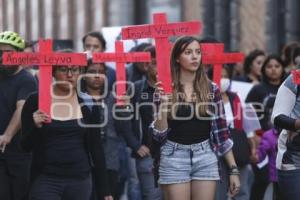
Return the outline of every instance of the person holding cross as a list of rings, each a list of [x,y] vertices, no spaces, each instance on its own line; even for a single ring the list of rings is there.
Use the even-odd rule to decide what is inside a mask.
[[[101,128],[101,137],[103,145],[106,161],[106,171],[108,179],[108,185],[111,195],[111,199],[119,199],[118,190],[119,171],[120,167],[119,156],[119,148],[121,141],[119,134],[116,129],[115,123],[113,109],[115,103],[115,99],[111,91],[108,91],[107,83],[108,84],[106,75],[107,71],[107,66],[103,63],[93,63],[92,59],[88,59],[88,65],[85,70],[82,80],[82,91],[81,95],[88,107],[92,109],[93,105],[98,106],[100,112]],[[92,198],[95,199],[104,199],[104,191],[102,191],[102,196],[98,198]]]
[[[0,119],[0,196],[1,200],[23,200],[26,194],[29,181],[28,179],[30,166],[30,154],[23,151],[20,147],[21,129],[21,113],[25,100],[29,94],[37,90],[37,85],[33,76],[19,65],[9,66],[3,64],[2,56],[3,52],[14,51],[22,52],[25,46],[25,42],[17,33],[8,31],[0,33],[0,112],[1,110]]]
[[[149,52],[151,55],[151,62],[142,63],[142,66],[147,70],[146,79],[137,81],[128,89],[127,96],[129,101],[127,107],[133,109],[127,109],[124,113],[133,116],[126,119],[120,120],[117,121],[122,129],[120,132],[123,134],[126,141],[132,152],[131,156],[135,159],[135,171],[130,173],[136,173],[139,181],[143,200],[163,200],[163,195],[161,189],[155,186],[155,176],[152,169],[154,154],[152,147],[151,135],[149,133],[149,126],[153,120],[153,114],[155,110],[153,103],[155,84],[157,80],[156,52],[154,46],[150,45],[144,49],[144,52]]]
[[[166,94],[161,86],[161,82],[157,82],[155,94],[159,97],[160,106],[150,129],[154,138],[162,144],[160,151],[159,176],[158,181],[162,188],[166,199],[175,200],[189,199],[198,200],[213,200],[215,195],[216,186],[216,182],[220,179],[218,165],[218,156],[224,156],[229,168],[229,178],[230,182],[229,191],[229,195],[233,196],[239,192],[240,185],[239,178],[239,172],[233,156],[232,149],[233,144],[224,116],[224,108],[220,92],[216,84],[209,81],[201,64],[201,52],[199,39],[191,36],[183,36],[176,40],[171,53],[171,70],[173,85],[173,90],[172,95]]]
[[[60,66],[56,65],[52,69],[54,79],[51,96],[52,100],[51,121],[49,116],[41,110],[38,110],[38,94],[34,92],[26,101],[22,113],[22,148],[29,152],[32,151],[31,179],[29,200],[90,200],[92,190],[91,167],[95,168],[94,178],[96,185],[96,190],[100,196],[103,186],[105,193],[108,197],[107,183],[105,167],[105,160],[99,132],[101,131],[95,125],[99,124],[99,113],[96,108],[91,110],[84,104],[83,99],[79,97],[76,89],[78,78],[81,73],[80,66]],[[71,53],[68,49],[65,53]]]

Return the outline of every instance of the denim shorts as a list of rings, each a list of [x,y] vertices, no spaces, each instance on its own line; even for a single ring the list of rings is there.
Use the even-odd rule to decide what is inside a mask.
[[[159,177],[158,184],[172,184],[189,182],[193,180],[220,180],[219,172],[218,161],[216,154],[212,151],[209,140],[204,141],[200,143],[189,145],[185,145],[179,144],[168,140],[161,148],[161,153],[159,171]]]

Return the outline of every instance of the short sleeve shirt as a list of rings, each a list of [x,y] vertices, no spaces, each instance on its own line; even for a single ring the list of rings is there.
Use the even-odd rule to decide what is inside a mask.
[[[0,112],[1,110],[0,119],[0,135],[2,135],[6,129],[16,109],[16,105],[18,101],[22,100],[26,100],[29,95],[37,90],[37,84],[35,78],[26,70],[23,69],[15,75],[1,79],[0,80]],[[14,137],[9,145],[7,145],[4,155],[0,152],[0,158],[4,156],[8,157],[13,156],[17,156],[17,154],[22,153],[20,146],[20,130]]]

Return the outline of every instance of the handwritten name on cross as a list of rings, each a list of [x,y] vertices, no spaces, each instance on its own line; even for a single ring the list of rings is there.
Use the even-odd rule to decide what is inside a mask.
[[[86,55],[82,53],[68,53],[52,52],[52,40],[46,40],[40,39],[38,44],[39,46],[39,52],[34,53],[16,52],[5,52],[3,55],[3,64],[8,65],[39,65],[39,92],[38,90],[39,98],[39,110],[40,110],[51,116],[51,105],[52,99],[51,95],[52,79],[52,66],[70,66],[74,65],[79,66],[86,66],[87,64]]]
[[[202,54],[202,64],[212,64],[213,66],[213,80],[220,88],[220,82],[222,74],[222,68],[223,64],[227,64],[234,63],[242,62],[244,59],[244,54],[242,53],[224,53],[224,44],[216,43],[202,43],[201,45],[200,43]]]
[[[115,62],[116,62],[116,79],[117,83],[116,88],[117,104],[120,105],[123,103],[120,98],[122,96],[127,93],[126,92],[126,75],[125,64],[128,62],[151,62],[151,56],[149,52],[129,53],[124,53],[124,51],[123,42],[119,41],[115,42],[115,53],[93,53],[93,63]]]
[[[122,39],[132,39],[151,38],[155,38],[156,56],[158,75],[158,81],[162,81],[162,86],[167,94],[172,92],[171,70],[170,67],[170,45],[168,39],[168,37],[172,36],[189,35],[199,34],[201,29],[201,23],[198,21],[185,22],[173,23],[167,23],[167,19],[166,14],[162,13],[158,13],[153,15],[154,24],[131,26],[122,28]]]

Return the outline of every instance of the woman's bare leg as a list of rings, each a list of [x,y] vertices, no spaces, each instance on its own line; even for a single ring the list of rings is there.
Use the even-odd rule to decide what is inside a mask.
[[[191,192],[192,200],[213,200],[215,199],[216,185],[216,181],[192,181],[191,184]]]
[[[164,196],[165,200],[190,200],[191,198],[191,182],[187,182],[189,183],[171,184],[161,185],[162,189],[164,193]]]

